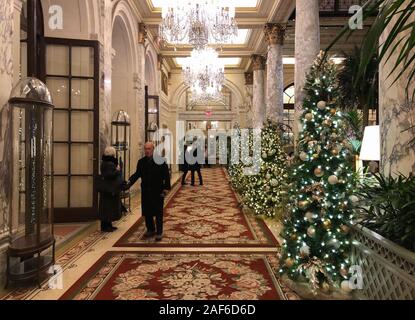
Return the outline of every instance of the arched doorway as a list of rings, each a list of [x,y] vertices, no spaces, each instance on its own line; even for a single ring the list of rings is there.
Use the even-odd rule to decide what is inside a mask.
[[[113,20],[112,41],[113,56],[112,60],[111,93],[111,113],[112,115],[121,110],[125,111],[129,114],[131,123],[131,133],[132,139],[130,149],[130,169],[134,168],[141,151],[138,147],[139,143],[137,140],[140,135],[140,128],[139,124],[143,116],[138,107],[138,99],[137,92],[134,87],[134,75],[137,74],[137,64],[138,60],[134,45],[134,29],[133,24],[128,17],[124,9],[122,7]],[[131,173],[127,171],[127,176]]]

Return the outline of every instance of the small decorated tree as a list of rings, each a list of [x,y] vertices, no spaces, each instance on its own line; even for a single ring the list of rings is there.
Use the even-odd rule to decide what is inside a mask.
[[[332,284],[339,284],[344,290],[348,290],[348,277],[350,261],[349,256],[350,248],[348,223],[352,217],[352,203],[358,199],[352,195],[354,188],[354,175],[351,166],[351,147],[347,140],[345,126],[342,113],[337,109],[337,100],[339,96],[337,81],[337,66],[324,58],[324,53],[320,53],[308,76],[305,88],[306,98],[303,104],[304,111],[301,118],[302,128],[298,143],[298,154],[291,178],[290,203],[290,215],[284,222],[284,229],[282,234],[284,241],[281,262],[281,272],[286,274],[292,279],[298,279],[301,275],[308,279],[314,294],[319,288],[328,293]]]
[[[261,157],[259,166],[260,170],[258,174],[247,177],[243,195],[245,200],[245,204],[258,215],[264,215],[273,217],[280,211],[286,191],[286,182],[287,178],[286,167],[286,155],[282,150],[280,139],[281,130],[277,124],[268,119],[261,133]]]
[[[237,192],[241,193],[243,189],[244,185],[244,181],[243,166],[242,162],[240,158],[240,149],[235,147],[231,149],[231,157],[230,162],[228,168],[228,172],[230,177],[230,181],[232,186]],[[238,146],[240,145],[241,135],[241,130],[239,126],[240,125],[236,125],[233,130],[231,138],[231,144],[235,144]]]

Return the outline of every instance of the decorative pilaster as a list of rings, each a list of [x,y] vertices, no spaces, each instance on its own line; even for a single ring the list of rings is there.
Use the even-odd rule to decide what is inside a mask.
[[[265,39],[268,45],[267,72],[267,78],[266,117],[278,122],[283,122],[283,110],[284,106],[283,99],[284,90],[283,53],[283,48],[286,26],[279,24],[269,23],[264,26]]]
[[[100,111],[99,115],[100,119],[99,131],[100,141],[99,143],[100,147],[100,155],[103,151],[111,142],[110,137],[112,111],[111,107],[112,97],[112,62],[113,58],[116,53],[112,46],[112,13],[113,3],[108,0],[101,0],[100,21],[101,19],[100,39],[102,39],[100,43]]]
[[[2,0],[0,3],[0,98],[0,193],[0,286],[3,286],[5,270],[5,255],[8,245],[9,225],[12,212],[12,200],[13,194],[12,190],[13,178],[11,169],[13,165],[13,156],[11,124],[11,114],[7,104],[13,84],[14,79],[14,75],[18,75],[18,65],[15,65],[14,55],[19,56],[18,52],[14,52],[16,47],[20,49],[20,39],[16,40],[16,34],[15,27],[20,21],[20,12],[19,8],[13,0]]]
[[[303,110],[302,106],[305,96],[303,91],[306,81],[306,77],[310,69],[320,50],[320,34],[319,11],[319,0],[296,0],[295,40],[295,57],[296,61],[295,74],[295,118],[293,131],[296,139],[300,130],[301,130],[299,119]]]
[[[137,93],[138,102],[139,114],[144,115],[145,113],[145,61],[146,51],[145,46],[147,39],[147,26],[143,23],[139,23],[139,33],[137,49],[138,49],[138,73],[134,75],[134,79],[135,89]],[[139,123],[138,128],[139,132],[139,136],[138,147],[141,155],[145,141],[145,121],[144,117],[140,117],[138,121]]]
[[[246,113],[246,127],[250,128],[253,127],[253,73],[251,72],[246,72],[245,75],[245,99],[244,106]]]
[[[260,55],[253,55],[251,56],[253,67],[253,108],[252,106],[253,114],[253,128],[262,128],[265,120],[266,109],[264,95],[264,73],[266,61],[264,57]]]
[[[415,174],[415,151],[414,147],[415,139],[415,100],[410,98],[415,89],[415,85],[413,82],[409,88],[409,98],[406,93],[407,83],[412,68],[406,69],[397,82],[393,83],[397,75],[403,70],[399,67],[391,74],[395,64],[402,49],[402,42],[396,49],[389,60],[379,65],[379,76],[380,90],[379,94],[380,128],[381,152],[380,171],[386,175],[390,175],[394,176],[401,173],[407,176],[411,174]],[[397,18],[394,19],[381,37],[380,43],[385,42],[388,35]],[[411,15],[408,22],[415,22],[415,15]],[[391,47],[401,39],[403,34],[397,37],[394,44]]]

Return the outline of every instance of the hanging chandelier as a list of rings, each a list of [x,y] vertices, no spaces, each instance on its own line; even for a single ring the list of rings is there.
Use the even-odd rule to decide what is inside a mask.
[[[230,43],[238,36],[238,29],[235,17],[235,6],[223,7],[220,0],[172,0],[167,2],[162,8],[162,21],[159,29],[160,37],[162,41],[176,46],[180,44],[187,43],[198,49],[205,47],[209,43],[220,45]]]
[[[190,87],[192,94],[192,102],[204,102],[220,100],[222,99],[222,93],[221,95],[222,88],[225,78],[225,72],[224,63],[220,60],[217,52],[212,48],[207,47],[202,49],[193,49],[191,56],[186,59],[185,60],[182,67],[185,84]]]

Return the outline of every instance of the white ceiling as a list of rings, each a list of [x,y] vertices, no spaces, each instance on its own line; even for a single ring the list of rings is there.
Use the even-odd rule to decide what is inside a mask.
[[[253,54],[266,54],[267,50],[263,29],[265,24],[270,22],[279,23],[287,23],[295,8],[295,0],[222,0],[222,4],[233,2],[237,4],[236,17],[239,29],[238,38],[233,43],[222,46],[218,49],[220,57],[227,59],[225,63],[228,68],[236,68],[249,71],[251,67],[250,56]],[[176,69],[181,68],[180,63],[181,59],[190,55],[192,47],[186,44],[175,46],[166,44],[160,45],[158,39],[158,27],[161,20],[161,11],[160,7],[163,2],[173,0],[132,0],[141,17],[143,22],[147,25],[150,39],[171,69]],[[325,48],[347,22],[348,17],[340,17],[326,18],[321,18],[321,47]],[[294,58],[295,23],[291,21],[288,25],[286,34],[286,38],[284,48],[285,64],[290,65],[295,63]],[[358,43],[359,43],[364,32],[354,34],[353,38],[338,45],[334,50],[335,52],[350,51]]]

